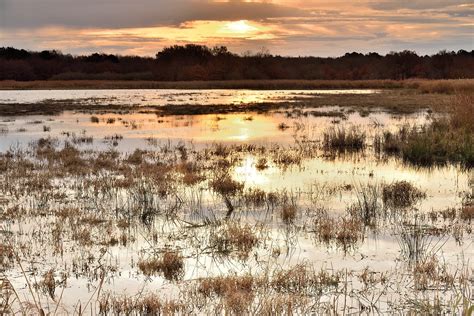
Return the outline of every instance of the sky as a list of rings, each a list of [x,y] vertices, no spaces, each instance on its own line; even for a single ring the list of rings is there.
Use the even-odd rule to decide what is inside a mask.
[[[474,0],[335,0],[331,1],[313,0],[262,0],[258,1],[232,0],[26,0],[0,0],[0,46],[9,46],[34,50],[55,49],[76,55],[97,52],[131,55],[153,56],[164,47],[176,44],[226,45],[232,52],[240,53],[265,51],[284,56],[340,56],[347,52],[378,52],[384,54],[392,51],[413,50],[421,54],[432,54],[444,49],[453,50],[474,50]]]

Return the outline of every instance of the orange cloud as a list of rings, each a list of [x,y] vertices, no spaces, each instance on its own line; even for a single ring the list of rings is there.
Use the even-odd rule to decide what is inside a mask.
[[[383,53],[392,50],[412,49],[422,53],[433,53],[441,49],[472,49],[472,20],[474,6],[461,0],[414,0],[409,3],[389,0],[362,0],[355,2],[336,0],[331,2],[319,0],[230,1],[186,0],[141,0],[133,2],[126,0],[107,1],[103,0],[44,0],[40,2],[35,0],[1,0],[5,3],[0,18],[4,27],[0,27],[0,40],[5,45],[34,49],[45,49],[60,48],[66,52],[87,53],[98,51],[125,54],[153,55],[164,46],[190,42],[209,45],[227,45],[234,51],[257,50],[265,45],[271,52],[286,55],[339,55],[349,51],[377,51]]]

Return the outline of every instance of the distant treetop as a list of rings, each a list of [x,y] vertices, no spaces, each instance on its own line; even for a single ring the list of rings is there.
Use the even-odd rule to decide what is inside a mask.
[[[340,57],[285,57],[272,55],[265,47],[254,53],[248,51],[240,55],[232,53],[224,46],[208,47],[204,45],[188,44],[165,47],[157,53],[155,58],[97,53],[81,56],[72,56],[56,50],[46,50],[37,52],[9,47],[0,47],[0,80],[23,80],[54,79],[58,80],[79,79],[132,80],[226,80],[253,79],[318,79],[327,80],[392,79],[425,78],[439,79],[446,78],[474,78],[474,51],[459,50],[458,52],[444,50],[430,56],[420,56],[416,52],[408,50],[381,55],[376,52],[363,53],[349,52]]]

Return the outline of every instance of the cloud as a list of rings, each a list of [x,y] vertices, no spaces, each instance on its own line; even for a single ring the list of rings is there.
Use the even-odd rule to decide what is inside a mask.
[[[272,52],[283,55],[303,55],[312,54],[330,56],[339,55],[347,51],[377,51],[383,53],[392,50],[413,49],[427,54],[430,48],[433,53],[443,49],[472,49],[472,20],[474,4],[465,3],[473,0],[412,0],[408,1],[382,0],[333,1],[311,0],[134,0],[0,0],[0,45],[14,46],[30,49],[57,49],[76,54],[89,53],[97,51],[124,54],[152,55],[165,46],[192,42],[207,45],[226,45],[237,53],[247,50],[256,51],[264,45]],[[227,26],[229,21],[246,20],[250,27],[248,32],[231,32]]]
[[[7,28],[29,28],[49,26],[56,26],[90,28],[116,28],[141,27],[163,25],[178,25],[187,21],[205,20],[210,21],[239,20],[259,20],[291,16],[295,17],[309,15],[306,11],[297,8],[265,2],[232,1],[224,2],[188,0],[143,0],[137,1],[121,0],[0,0],[3,15],[1,25]]]
[[[467,5],[472,4],[472,1],[468,0],[383,0],[381,1],[373,1],[369,4],[372,8],[380,10],[390,10],[409,9],[416,10],[437,9],[450,7],[454,6]]]

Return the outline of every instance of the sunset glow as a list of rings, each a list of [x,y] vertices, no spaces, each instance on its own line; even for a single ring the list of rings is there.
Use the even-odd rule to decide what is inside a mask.
[[[257,28],[253,26],[248,24],[248,22],[244,20],[239,20],[241,21],[236,21],[227,23],[225,24],[224,31],[234,33],[247,33],[252,32],[257,30]]]
[[[410,2],[389,0],[336,1],[328,2],[319,0],[303,1],[298,0],[242,1],[161,0],[157,1],[143,0],[138,3],[123,0],[113,1],[97,1],[87,0],[79,2],[56,0],[40,1],[26,0],[0,0],[0,39],[3,45],[38,50],[61,47],[64,52],[76,54],[90,53],[98,51],[112,53],[154,56],[160,49],[169,45],[190,43],[213,45],[224,45],[238,53],[250,50],[255,51],[263,47],[276,54],[297,56],[302,55],[337,56],[345,53],[348,49],[361,52],[375,51],[382,53],[405,49],[415,50],[421,53],[435,53],[442,49],[472,49],[472,17],[474,5],[468,0],[442,1],[419,0]]]

